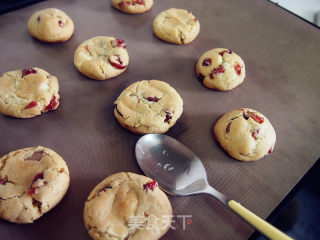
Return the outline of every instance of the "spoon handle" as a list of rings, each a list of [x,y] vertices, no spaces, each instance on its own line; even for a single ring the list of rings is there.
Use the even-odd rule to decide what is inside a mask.
[[[234,212],[260,232],[264,235],[270,239],[275,240],[293,240],[293,239],[270,224],[261,218],[250,211],[239,203],[234,200],[230,200],[227,202],[227,206]]]

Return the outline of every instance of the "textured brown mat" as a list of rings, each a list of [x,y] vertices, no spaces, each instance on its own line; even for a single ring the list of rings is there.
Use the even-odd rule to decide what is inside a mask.
[[[243,204],[262,217],[267,217],[271,212],[320,156],[319,100],[320,80],[320,31],[267,1],[244,0],[240,1],[211,1],[165,0],[157,1],[151,11],[143,15],[133,16],[123,14],[111,8],[107,0],[93,1],[58,1],[50,0],[0,16],[1,41],[0,73],[36,65],[59,77],[62,101],[58,110],[32,119],[18,119],[0,116],[0,155],[25,147],[42,145],[57,151],[67,162],[71,175],[71,186],[66,196],[58,206],[31,225],[19,225],[0,220],[1,239],[89,239],[82,217],[84,202],[93,187],[108,175],[121,171],[141,173],[134,156],[134,146],[139,137],[122,129],[113,117],[113,102],[123,89],[132,82],[145,79],[158,79],[168,82],[180,93],[184,101],[184,113],[176,125],[167,134],[176,138],[194,151],[202,160],[208,172],[209,182],[215,187]],[[212,125],[220,115],[227,111],[239,107],[248,107],[258,110],[269,118],[277,133],[277,141],[274,152],[267,158],[254,163],[244,163],[231,159],[215,142],[211,133]],[[172,224],[177,230],[170,230],[162,239],[247,239],[253,230],[226,209],[212,197],[206,194],[190,197],[170,197],[175,216],[180,215],[192,215],[184,231],[181,216]],[[94,81],[82,76],[73,66],[73,52],[82,41],[98,35],[114,36],[126,40],[131,61],[126,72],[118,77],[104,82]],[[204,52],[215,47],[230,48],[242,57],[246,63],[247,75],[244,83],[230,92],[216,92],[204,88],[195,77],[194,69],[197,58]],[[177,46],[160,41],[152,35],[152,21],[158,13],[171,7],[185,8],[192,11],[202,24],[200,34],[194,43],[184,46]],[[75,22],[75,35],[65,44],[45,44],[32,39],[27,32],[26,23],[30,15],[35,11],[47,7],[58,7],[65,11]]]

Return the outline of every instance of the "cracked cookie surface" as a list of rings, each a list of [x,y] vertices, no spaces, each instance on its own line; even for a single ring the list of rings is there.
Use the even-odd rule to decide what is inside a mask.
[[[244,81],[245,75],[245,65],[243,60],[236,54],[232,51],[228,49],[222,48],[215,48],[204,53],[199,59],[196,65],[196,74],[200,81],[207,87],[211,89],[226,90],[230,90],[236,87]]]
[[[217,140],[220,144],[229,154],[229,155],[238,160],[245,161],[254,161],[270,154],[273,150],[276,140],[276,134],[274,128],[265,116],[255,110],[247,108],[239,108],[226,113],[214,124],[214,134]]]
[[[44,70],[36,67],[27,69],[11,71],[3,74],[0,78],[0,111],[2,114],[20,118],[31,118],[45,112],[54,110],[58,108],[60,96],[58,92],[59,88],[58,79]]]
[[[8,221],[18,223],[30,223],[39,218],[59,203],[67,191],[70,181],[68,168],[65,162],[57,153],[50,149],[39,146],[37,147],[26,148],[14,151],[0,158],[0,217]]]
[[[114,114],[121,126],[134,133],[140,134],[153,133],[165,133],[171,127],[174,125],[181,115],[183,110],[183,101],[175,89],[165,82],[157,80],[142,80],[132,84],[122,92],[115,102]]]
[[[74,30],[74,24],[70,17],[67,14],[60,10],[55,8],[47,8],[49,9],[44,9],[36,12],[29,18],[28,23],[28,30],[31,36],[41,41],[50,43],[59,42],[64,42],[71,38],[73,34]]]
[[[140,14],[150,10],[152,8],[153,4],[153,0],[110,0],[111,5],[115,8],[123,12],[130,14]]]
[[[171,8],[160,13],[155,19],[153,23],[153,30],[155,35],[159,38],[165,41],[176,44],[186,44],[192,42],[198,35],[200,31],[200,25],[198,19],[189,11],[182,9]]]
[[[84,219],[85,225],[91,237],[96,240],[100,239],[109,240],[115,239],[122,240],[138,240],[142,239],[147,240],[154,240],[158,239],[166,233],[171,225],[172,213],[172,207],[166,195],[157,185],[156,181],[144,176],[132,173],[119,172],[106,178],[94,188],[88,197],[84,209]]]
[[[125,41],[121,39],[117,39],[113,37],[102,36],[98,36],[85,41],[79,46],[75,52],[74,57],[74,64],[77,69],[83,74],[88,77],[97,80],[105,80],[117,76],[126,70],[129,63],[129,56],[126,49],[126,45]]]

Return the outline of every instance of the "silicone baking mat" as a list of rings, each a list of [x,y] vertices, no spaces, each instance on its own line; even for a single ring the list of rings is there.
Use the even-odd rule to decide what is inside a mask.
[[[209,182],[220,191],[237,200],[263,218],[267,217],[320,156],[319,100],[320,80],[320,31],[267,1],[244,0],[240,1],[210,1],[166,0],[156,1],[151,11],[141,15],[128,15],[111,8],[108,0],[88,1],[84,0],[58,1],[50,0],[8,13],[0,16],[1,35],[0,40],[0,72],[37,66],[58,77],[60,85],[61,104],[57,110],[31,119],[17,119],[0,115],[0,155],[21,148],[40,145],[53,149],[64,158],[70,169],[71,183],[68,193],[59,205],[32,224],[20,225],[0,220],[1,239],[90,239],[84,226],[82,214],[85,200],[94,186],[110,174],[122,171],[142,173],[137,164],[134,153],[134,146],[139,137],[121,128],[113,117],[113,102],[125,87],[136,81],[147,79],[159,79],[167,82],[179,92],[184,101],[184,112],[176,124],[167,134],[179,140],[199,156],[207,169]],[[186,197],[169,197],[173,207],[174,221],[170,230],[162,239],[247,239],[254,230],[209,195]],[[260,111],[271,121],[278,135],[274,153],[256,162],[244,163],[232,159],[224,152],[213,138],[212,126],[221,114],[238,107],[248,107]],[[118,77],[105,81],[95,81],[82,76],[73,65],[73,54],[78,45],[85,40],[98,35],[112,36],[126,40],[130,60],[128,69]],[[246,64],[247,75],[243,84],[231,91],[225,92],[212,91],[204,87],[195,77],[195,62],[204,52],[215,47],[229,48],[241,56]],[[198,19],[201,26],[200,34],[194,42],[184,46],[173,45],[157,39],[152,32],[152,21],[158,13],[171,7],[189,9]],[[45,44],[31,38],[27,31],[26,22],[33,12],[48,7],[60,8],[72,18],[75,24],[75,34],[67,43]]]

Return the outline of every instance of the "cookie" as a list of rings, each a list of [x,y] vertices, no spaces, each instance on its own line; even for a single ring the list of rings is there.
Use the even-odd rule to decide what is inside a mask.
[[[60,96],[58,92],[59,88],[58,79],[44,70],[36,67],[27,69],[11,71],[3,74],[0,78],[0,112],[3,114],[18,118],[31,118],[45,112],[54,110],[58,108]]]
[[[129,63],[129,57],[128,53],[126,49],[126,44],[124,40],[120,39],[116,39],[113,37],[102,36],[98,36],[85,41],[79,46],[75,52],[74,57],[74,64],[77,69],[83,74],[88,77],[97,80],[104,80],[115,77],[120,74],[126,70]]]
[[[153,29],[154,33],[158,38],[170,43],[179,44],[186,44],[192,42],[198,35],[200,31],[200,26],[199,22],[195,16],[189,11],[182,9],[171,8],[167,10],[160,13],[155,19],[153,23]]]
[[[215,89],[224,91],[233,89],[244,81],[245,75],[245,65],[243,60],[236,54],[232,51],[228,49],[222,48],[215,48],[204,53],[199,59],[196,65],[196,74],[200,81],[207,87],[211,89]]]
[[[88,197],[84,209],[84,219],[85,225],[88,230],[90,236],[95,240],[101,239],[108,240],[118,239],[121,240],[127,239],[134,240],[157,240],[167,232],[171,224],[172,214],[172,207],[165,193],[157,186],[157,182],[145,176],[132,173],[119,172],[106,178],[94,188]]]
[[[57,153],[50,149],[39,146],[35,147],[26,148],[14,151],[0,158],[0,218],[4,219],[11,222],[20,223],[31,223],[53,208],[61,201],[68,189],[70,180],[68,168],[65,162]]]
[[[140,14],[148,11],[152,8],[153,4],[153,0],[110,0],[111,5],[115,8],[123,12],[130,14]]]
[[[255,110],[247,108],[242,108],[230,111],[224,114],[214,125],[214,134],[217,140],[223,148],[228,152],[230,156],[238,160],[245,161],[254,161],[270,154],[273,150],[276,140],[276,134],[274,128],[265,116]]]
[[[55,8],[48,8],[36,12],[29,18],[28,23],[28,30],[31,36],[41,41],[51,43],[60,42],[64,42],[71,38],[74,32],[74,24],[70,17],[60,10]]]
[[[156,80],[142,80],[132,84],[122,92],[115,102],[114,114],[121,126],[132,132],[137,134],[156,133],[164,133],[169,130],[169,128],[173,126],[181,115],[183,110],[183,101],[178,93],[168,84],[162,81]]]

